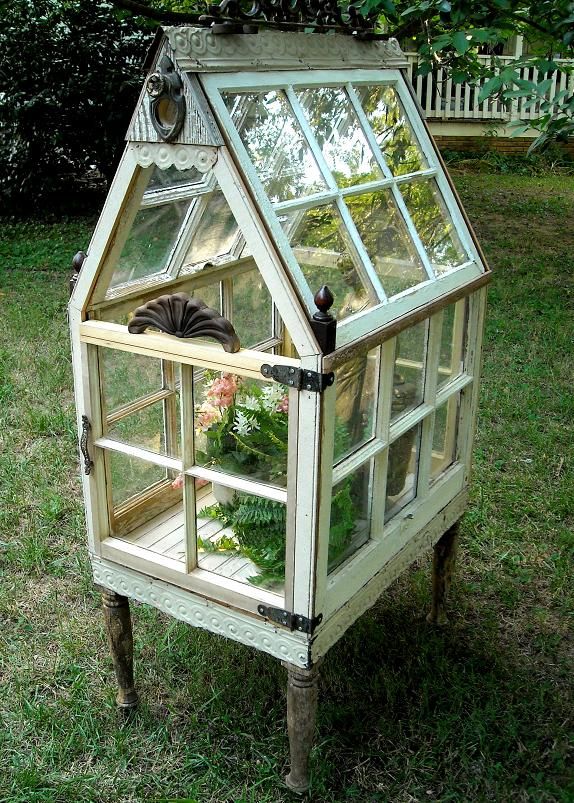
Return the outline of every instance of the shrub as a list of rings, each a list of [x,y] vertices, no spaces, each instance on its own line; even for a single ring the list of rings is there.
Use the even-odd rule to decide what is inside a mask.
[[[0,39],[0,213],[15,214],[64,206],[72,209],[82,205],[82,191],[90,175],[103,177],[103,184],[112,175],[123,146],[123,140],[142,80],[141,66],[154,31],[126,15],[118,15],[111,3],[100,0],[15,0],[4,6]]]

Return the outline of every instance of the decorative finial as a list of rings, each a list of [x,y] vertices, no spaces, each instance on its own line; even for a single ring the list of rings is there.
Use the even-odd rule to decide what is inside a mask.
[[[337,323],[335,318],[329,311],[334,302],[334,297],[328,286],[324,285],[317,291],[314,297],[314,303],[319,310],[312,315],[311,326],[323,353],[326,354],[334,350],[336,346],[336,329]]]
[[[332,319],[333,315],[327,314],[334,302],[334,297],[328,286],[324,285],[317,291],[314,297],[314,302],[320,313],[315,313],[313,317],[316,320],[324,320],[327,318]]]
[[[70,278],[69,283],[69,291],[70,297],[72,294],[76,284],[84,261],[86,257],[86,253],[83,251],[78,251],[75,255],[72,261],[72,268],[73,272]]]

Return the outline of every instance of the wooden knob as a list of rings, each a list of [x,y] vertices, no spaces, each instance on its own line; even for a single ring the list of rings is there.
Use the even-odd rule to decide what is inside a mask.
[[[326,315],[328,311],[334,303],[334,297],[327,285],[323,285],[317,292],[314,297],[314,302],[319,311],[324,315]]]

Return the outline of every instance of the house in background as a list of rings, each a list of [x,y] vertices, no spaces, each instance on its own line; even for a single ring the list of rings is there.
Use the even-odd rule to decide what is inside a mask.
[[[519,137],[512,137],[508,124],[516,120],[528,120],[539,116],[537,104],[525,109],[526,99],[503,102],[493,97],[479,104],[478,98],[483,81],[477,85],[453,83],[446,71],[440,68],[426,76],[416,76],[418,54],[413,51],[412,41],[402,41],[402,45],[409,62],[409,75],[431,131],[440,147],[455,150],[477,150],[485,147],[485,137],[488,137],[488,148],[510,154],[524,153],[538,132],[532,130]],[[528,54],[530,45],[522,36],[515,36],[508,40],[498,58],[504,65]],[[563,88],[574,92],[574,75],[558,70],[551,77],[553,81],[549,94],[550,99]],[[533,68],[521,68],[521,77],[526,80],[539,81],[538,71]],[[573,65],[573,59],[554,58],[558,64]],[[490,54],[478,56],[487,64],[491,58]],[[567,148],[574,156],[574,144]]]

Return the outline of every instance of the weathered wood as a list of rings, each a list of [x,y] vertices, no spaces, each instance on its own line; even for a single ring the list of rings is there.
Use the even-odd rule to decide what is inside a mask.
[[[459,521],[458,521],[448,529],[434,547],[432,577],[432,601],[431,610],[427,617],[427,622],[442,626],[448,624],[448,618],[446,614],[446,603],[454,569],[459,536]]]
[[[311,669],[305,669],[289,664],[285,664],[288,672],[287,699],[287,722],[290,746],[290,771],[285,780],[287,786],[296,793],[303,794],[308,790],[310,784],[309,777],[309,759],[313,741],[315,727],[318,698],[318,665],[314,665]]]
[[[104,617],[108,640],[118,684],[118,692],[116,701],[119,708],[127,711],[136,708],[138,701],[138,696],[134,686],[133,665],[133,638],[130,611],[128,598],[106,589],[102,593],[102,598]]]

